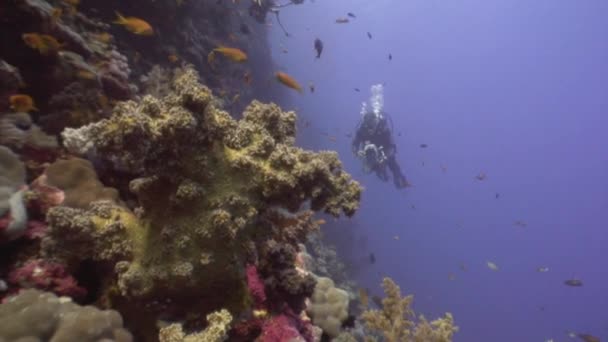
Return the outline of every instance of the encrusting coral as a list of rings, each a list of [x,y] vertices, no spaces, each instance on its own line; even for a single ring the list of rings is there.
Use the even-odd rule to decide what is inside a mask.
[[[361,317],[367,329],[377,332],[388,342],[447,342],[451,341],[454,333],[458,331],[458,327],[454,325],[454,321],[451,313],[446,313],[445,317],[429,322],[422,316],[417,318],[411,307],[413,300],[413,296],[402,297],[400,287],[389,278],[384,278],[382,285],[386,296],[382,301],[382,310],[368,310],[364,312]],[[369,336],[366,341],[375,341]]]
[[[199,84],[195,70],[187,68],[177,73],[170,93],[161,99],[146,95],[139,103],[131,101],[119,103],[111,117],[78,129],[66,129],[62,135],[66,146],[74,152],[91,153],[120,170],[127,170],[139,177],[130,181],[130,190],[137,195],[139,203],[133,214],[119,205],[106,202],[93,203],[88,210],[59,207],[51,208],[48,213],[49,231],[42,244],[45,255],[72,266],[86,259],[105,265],[102,269],[115,272],[116,282],[103,289],[108,298],[121,297],[120,301],[146,301],[149,311],[205,314],[221,308],[238,311],[246,307],[245,266],[248,262],[262,261],[277,243],[282,246],[297,246],[307,232],[319,229],[309,214],[295,214],[307,204],[313,211],[323,211],[332,215],[353,215],[358,206],[361,188],[342,168],[335,152],[313,153],[294,147],[296,113],[281,111],[277,105],[252,102],[240,121],[233,120],[228,113],[218,109],[209,90]],[[273,288],[302,296],[313,294],[314,282],[295,271],[295,250],[281,268],[266,267],[264,277],[278,279]],[[279,207],[286,214],[292,212],[295,219],[278,220]],[[220,288],[223,296],[216,296]],[[274,268],[281,274],[272,274]]]

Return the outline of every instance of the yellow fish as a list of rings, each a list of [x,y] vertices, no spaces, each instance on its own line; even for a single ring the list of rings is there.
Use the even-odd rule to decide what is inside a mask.
[[[31,48],[39,51],[43,55],[47,55],[52,54],[58,51],[63,45],[58,42],[55,38],[49,35],[42,34],[36,33],[22,33],[22,38],[26,45]]]
[[[208,56],[208,60],[209,64],[212,64],[214,60],[214,54],[217,52],[221,54],[231,60],[235,62],[241,63],[247,61],[247,57],[246,53],[241,50],[237,48],[226,47],[221,45],[220,47],[214,49],[210,52]]]
[[[297,81],[287,74],[279,71],[275,75],[278,81],[284,85],[288,87],[296,90],[301,93],[302,93],[302,88]]]
[[[30,111],[38,111],[35,105],[34,101],[31,96],[24,94],[16,94],[9,97],[10,108],[16,112],[24,112],[26,113]]]
[[[120,13],[116,12],[117,18],[113,23],[124,26],[127,30],[135,34],[147,36],[152,36],[154,33],[152,26],[144,20],[139,18],[133,17],[123,17]]]

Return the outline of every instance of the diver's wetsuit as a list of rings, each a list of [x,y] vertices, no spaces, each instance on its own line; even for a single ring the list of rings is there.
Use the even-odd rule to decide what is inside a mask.
[[[391,129],[388,124],[387,115],[385,112],[374,130],[369,130],[364,121],[359,123],[352,144],[353,153],[357,153],[367,141],[379,147],[382,147],[387,159],[384,163],[376,165],[373,169],[381,180],[388,181],[388,177],[385,166],[387,164],[393,175],[393,182],[397,188],[402,188],[408,185],[406,178],[402,173],[401,169],[396,160],[396,145],[393,140]]]

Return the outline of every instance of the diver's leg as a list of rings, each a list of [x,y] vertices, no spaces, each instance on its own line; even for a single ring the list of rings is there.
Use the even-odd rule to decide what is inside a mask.
[[[404,175],[402,174],[401,169],[393,155],[388,158],[387,163],[393,175],[393,179],[394,183],[397,188],[401,188],[405,187],[409,184],[408,183]]]

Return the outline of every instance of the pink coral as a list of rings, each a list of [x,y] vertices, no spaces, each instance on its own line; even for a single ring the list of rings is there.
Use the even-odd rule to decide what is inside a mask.
[[[62,203],[65,199],[65,193],[60,189],[54,186],[48,185],[47,178],[46,174],[43,174],[33,181],[30,187],[32,191],[36,194],[36,205],[39,206],[41,212],[46,213],[51,207],[56,206]]]
[[[43,260],[31,260],[22,266],[11,271],[8,277],[8,282],[12,285],[24,288],[35,288],[50,291],[62,296],[69,296],[77,299],[85,296],[87,291],[83,288],[78,286],[76,280],[66,271],[64,266],[57,263],[47,262]]]
[[[46,234],[48,227],[46,223],[41,221],[31,220],[29,221],[28,221],[26,230],[24,235],[27,239],[31,240],[40,239]]]
[[[246,266],[247,285],[250,293],[253,298],[257,309],[261,309],[265,307],[266,301],[267,299],[264,287],[264,284],[259,274],[255,265],[251,264]]]
[[[293,313],[290,309],[286,309],[284,313],[273,317],[264,322],[262,329],[262,333],[259,340],[262,342],[282,342],[303,341],[310,342],[314,341],[312,325],[309,321],[305,321],[297,315]]]

